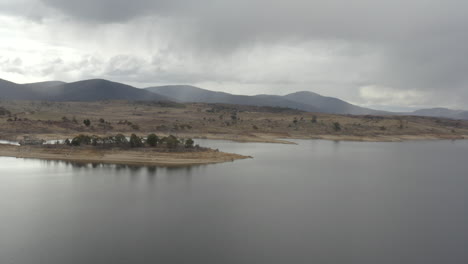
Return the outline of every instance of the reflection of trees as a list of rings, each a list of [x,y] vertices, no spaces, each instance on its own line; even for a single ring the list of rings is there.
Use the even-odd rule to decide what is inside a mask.
[[[111,174],[125,176],[130,176],[134,180],[140,177],[147,177],[148,183],[154,183],[158,174],[163,177],[167,177],[168,180],[175,181],[182,179],[185,181],[191,181],[192,174],[201,168],[204,168],[209,165],[176,166],[152,166],[136,165],[116,164],[89,162],[63,161],[57,160],[40,160],[41,163],[49,167],[58,166],[68,167],[77,170],[86,170],[86,172],[101,174]]]

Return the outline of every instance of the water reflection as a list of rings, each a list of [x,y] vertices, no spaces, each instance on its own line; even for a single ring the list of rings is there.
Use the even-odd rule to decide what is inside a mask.
[[[0,263],[46,263],[51,264],[74,263],[314,263],[403,263],[468,263],[468,211],[467,142],[439,142],[374,143],[319,141],[296,141],[300,145],[242,144],[220,141],[205,141],[199,143],[226,151],[255,156],[254,158],[230,163],[185,167],[132,166],[94,163],[87,164],[63,161],[53,161],[0,158]]]

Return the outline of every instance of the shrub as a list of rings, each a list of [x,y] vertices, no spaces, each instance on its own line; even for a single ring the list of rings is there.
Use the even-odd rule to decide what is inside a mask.
[[[338,122],[334,122],[333,125],[334,130],[336,131],[340,131],[341,129],[341,124]]]
[[[134,134],[132,134],[130,138],[129,144],[130,142],[130,147],[136,148],[137,147],[142,147],[143,145],[142,139],[141,138]]]
[[[71,144],[71,145],[76,146],[85,145],[89,145],[91,142],[91,137],[86,135],[80,135],[72,139]]]
[[[317,116],[314,115],[312,118],[311,122],[313,123],[317,123]]]
[[[0,107],[0,115],[2,116],[6,115],[10,115],[12,113],[6,109],[2,107]]]
[[[185,143],[185,148],[193,148],[194,146],[194,141],[190,138],[186,140]]]
[[[159,139],[157,135],[153,133],[147,136],[147,140],[146,141],[149,146],[154,147],[158,144]]]
[[[88,119],[87,119],[83,121],[84,125],[88,127],[91,125],[91,121]]]
[[[114,140],[115,144],[120,145],[124,145],[129,143],[129,142],[126,137],[122,134],[118,134],[113,138],[113,142]]]
[[[165,143],[168,148],[176,148],[180,142],[175,136],[171,135],[170,136],[163,138],[163,142]]]

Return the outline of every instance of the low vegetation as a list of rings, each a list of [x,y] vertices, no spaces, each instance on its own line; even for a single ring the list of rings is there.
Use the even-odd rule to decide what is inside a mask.
[[[229,139],[244,141],[277,142],[276,138],[320,138],[362,140],[397,140],[401,138],[464,138],[468,133],[468,121],[439,118],[410,116],[379,116],[367,115],[363,116],[341,115],[303,112],[295,109],[237,105],[193,103],[175,104],[152,102],[105,101],[99,102],[75,102],[1,101],[0,106],[0,138],[13,140],[30,135],[45,139],[70,138],[70,143],[77,134],[98,136],[97,143],[120,134],[129,136],[135,134],[145,138],[142,142],[145,147],[176,146],[177,148],[185,146],[185,142],[177,142],[170,137],[170,134],[177,138],[198,138]],[[133,146],[140,146],[138,140],[134,137]]]
[[[95,135],[91,135],[81,134],[71,139],[67,139],[62,143],[56,143],[56,145],[66,145],[74,147],[85,146],[90,146],[102,148],[119,148],[123,149],[138,148],[155,148],[171,150],[179,150],[177,151],[187,150],[200,149],[199,145],[194,145],[194,141],[190,138],[186,139],[178,138],[172,135],[160,138],[156,134],[152,133],[145,138],[132,133],[129,138],[122,134],[118,134],[114,136],[108,136],[102,137]]]

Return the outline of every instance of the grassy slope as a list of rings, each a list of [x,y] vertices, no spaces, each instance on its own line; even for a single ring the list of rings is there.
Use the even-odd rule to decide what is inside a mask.
[[[238,140],[243,141],[274,141],[278,138],[318,138],[352,140],[391,141],[405,139],[462,138],[468,134],[468,122],[438,118],[405,116],[352,116],[312,113],[272,108],[226,105],[200,104],[187,104],[168,107],[157,103],[145,102],[108,101],[104,102],[22,102],[2,101],[0,105],[12,112],[20,121],[8,122],[6,116],[0,116],[0,138],[14,138],[28,134],[37,134],[44,138],[71,137],[80,133],[96,134],[135,133],[143,135],[152,132],[165,135],[170,134],[189,137],[200,137]],[[82,119],[91,119],[92,127],[83,126]],[[342,129],[336,132],[334,128],[334,122],[340,122]],[[237,117],[241,120],[233,121],[231,117],[233,112],[237,112]],[[72,120],[74,116],[78,122],[63,121],[62,116]],[[138,129],[128,123],[123,123],[124,119],[137,125]],[[110,123],[102,124],[97,120],[101,118]],[[317,117],[316,124],[311,121],[313,116]]]

